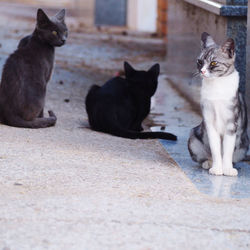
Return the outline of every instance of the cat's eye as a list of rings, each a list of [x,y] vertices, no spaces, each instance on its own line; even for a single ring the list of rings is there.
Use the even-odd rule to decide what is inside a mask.
[[[64,35],[67,36],[68,32],[66,31],[65,30]]]
[[[217,62],[216,61],[212,61],[210,64],[210,66],[216,66],[217,64]]]
[[[198,59],[197,62],[197,63],[200,67],[202,64],[202,60]]]
[[[52,34],[56,36],[57,36],[57,31],[52,31]]]

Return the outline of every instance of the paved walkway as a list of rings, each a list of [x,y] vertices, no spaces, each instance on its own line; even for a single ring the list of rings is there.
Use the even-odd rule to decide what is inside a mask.
[[[137,249],[141,250],[162,249],[250,249],[250,199],[222,199],[212,198],[200,193],[175,163],[157,140],[128,140],[94,132],[86,128],[87,120],[84,105],[84,98],[90,85],[94,83],[100,84],[121,68],[124,58],[141,67],[146,67],[153,61],[162,61],[163,44],[157,40],[134,39],[129,37],[106,35],[95,33],[84,34],[72,32],[66,46],[57,50],[57,62],[53,77],[48,88],[46,110],[52,109],[58,117],[56,127],[36,130],[22,129],[0,125],[0,248],[5,250],[34,249]],[[20,37],[30,31],[34,25],[30,20],[20,21],[11,20],[11,15],[4,15],[5,10],[1,6],[0,13],[0,59],[1,68],[8,54],[14,50]],[[158,103],[166,101],[172,106],[172,111],[163,117],[157,116],[156,123],[163,118],[163,123],[167,124],[169,119],[176,119],[176,124],[181,125],[187,122],[175,114],[175,109],[184,109],[190,114],[188,124],[195,122],[200,118],[194,116],[187,103],[178,97],[175,91],[170,89],[169,96],[158,95],[154,112],[158,112]],[[160,85],[168,84],[162,76]],[[176,105],[172,105],[175,99]]]

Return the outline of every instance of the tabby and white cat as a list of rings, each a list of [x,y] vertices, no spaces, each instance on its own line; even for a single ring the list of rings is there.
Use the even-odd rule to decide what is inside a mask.
[[[239,174],[232,164],[244,159],[248,150],[249,140],[247,133],[247,120],[246,107],[243,95],[238,91],[239,83],[239,74],[234,66],[235,59],[234,40],[230,38],[221,46],[216,45],[213,39],[208,33],[204,32],[201,37],[202,49],[197,61],[197,67],[202,78],[201,97],[201,104],[203,120],[200,125],[192,129],[188,143],[188,148],[191,156],[194,161],[201,163],[203,168],[209,169],[209,174],[235,176]]]

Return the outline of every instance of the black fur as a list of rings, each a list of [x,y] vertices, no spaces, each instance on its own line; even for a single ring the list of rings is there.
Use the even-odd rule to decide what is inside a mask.
[[[150,112],[151,98],[154,94],[157,88],[158,81],[158,77],[160,69],[159,64],[156,64],[147,71],[138,71],[134,69],[126,62],[124,64],[125,74],[125,78],[117,77],[113,78],[107,82],[101,87],[95,85],[91,87],[86,98],[86,108],[90,125],[93,130],[100,131],[124,138],[137,139],[149,139],[158,138],[170,140],[175,140],[177,139],[175,135],[169,133],[157,132],[141,132],[143,129],[141,125],[143,121]]]
[[[24,38],[19,42],[18,48],[14,53],[10,55],[5,64],[3,70],[0,88],[0,121],[10,126],[32,128],[40,128],[54,126],[56,122],[56,115],[51,111],[49,111],[49,118],[43,118],[43,111],[45,102],[46,88],[47,84],[50,79],[54,62],[54,46],[62,46],[65,42],[67,34],[67,29],[64,22],[65,10],[62,10],[50,19],[47,16],[40,8],[37,12],[37,24],[35,30],[31,35]]]

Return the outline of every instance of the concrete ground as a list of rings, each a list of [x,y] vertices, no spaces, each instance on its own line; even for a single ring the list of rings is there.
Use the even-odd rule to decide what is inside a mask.
[[[37,130],[21,129],[0,125],[0,138],[1,142],[0,155],[0,250],[39,249],[137,249],[141,250],[166,249],[250,249],[250,199],[220,199],[207,196],[200,193],[168,154],[157,140],[128,140],[92,131],[87,128],[87,118],[84,106],[84,98],[91,84],[101,84],[122,68],[122,61],[128,60],[138,67],[145,68],[157,61],[161,62],[164,74],[164,44],[159,39],[147,39],[96,32],[81,33],[73,27],[69,37],[67,45],[57,50],[56,67],[47,92],[46,110],[51,109],[57,114],[58,121],[55,127]],[[0,60],[1,68],[8,55],[15,49],[19,39],[31,31],[34,25],[35,8],[19,6],[4,3],[0,9]],[[154,122],[169,125],[167,120],[176,121],[177,135],[179,126],[191,126],[199,120],[188,105],[168,84],[163,74],[159,85],[169,86],[165,94],[158,91],[153,112]],[[162,116],[157,115],[161,103],[172,106],[172,111]],[[177,115],[179,109],[186,110],[188,121]],[[68,20],[74,25],[74,17]]]

